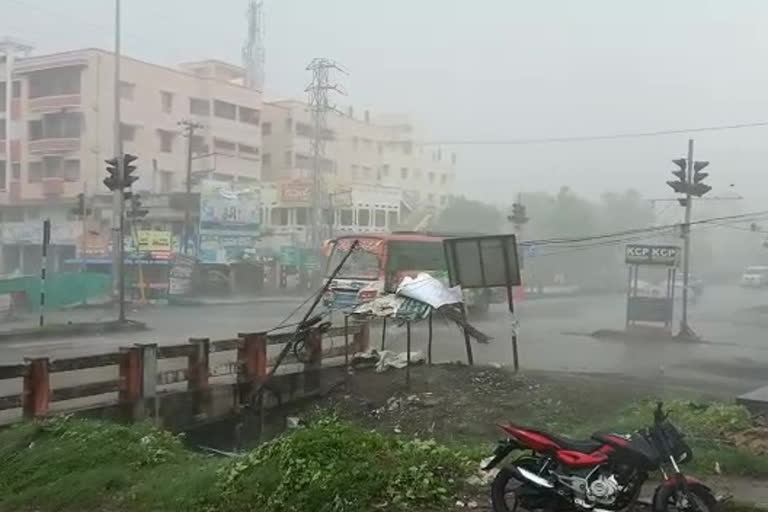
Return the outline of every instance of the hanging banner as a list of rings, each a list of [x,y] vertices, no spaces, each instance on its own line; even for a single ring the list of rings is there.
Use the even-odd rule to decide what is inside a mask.
[[[236,188],[230,183],[207,180],[201,183],[198,257],[201,263],[218,264],[227,264],[242,261],[255,246],[260,236],[261,220],[261,205],[260,190],[254,187]]]

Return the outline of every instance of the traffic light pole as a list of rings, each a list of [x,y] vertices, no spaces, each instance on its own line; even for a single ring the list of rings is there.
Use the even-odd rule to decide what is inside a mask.
[[[113,192],[113,278],[117,274],[116,282],[118,298],[118,321],[125,322],[124,265],[124,200],[122,187],[118,187]],[[114,148],[117,161],[117,175],[121,184],[123,182],[124,174],[124,168],[121,131],[120,90],[121,38],[121,0],[115,0],[115,34],[113,99],[114,103]]]
[[[692,199],[689,188],[686,193],[685,216],[683,228],[684,245],[683,262],[683,279],[682,302],[682,313],[680,331],[679,335],[683,337],[694,335],[688,324],[688,290],[690,259],[690,230]],[[694,143],[693,139],[689,139],[688,143],[687,166],[687,183],[693,183],[694,166],[693,153]]]

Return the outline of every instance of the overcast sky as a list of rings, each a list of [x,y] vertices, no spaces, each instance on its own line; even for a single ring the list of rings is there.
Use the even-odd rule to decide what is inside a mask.
[[[407,112],[422,124],[430,140],[469,140],[594,135],[768,121],[768,2],[761,0],[527,0],[265,0],[268,97],[299,96],[309,78],[304,66],[316,55],[340,61],[351,73],[342,79],[350,97],[339,101],[375,111]],[[668,196],[669,160],[684,155],[687,134],[653,138],[540,145],[458,147],[460,189],[471,195],[501,201],[520,191],[556,191],[562,184],[589,196],[632,186],[650,196]],[[245,0],[124,0],[124,53],[166,65],[209,57],[240,63],[240,49],[246,36]],[[0,34],[24,38],[43,52],[90,46],[112,48],[112,0],[0,0]],[[768,127],[695,134],[697,159],[710,160],[712,194],[728,193],[730,182],[754,206],[768,205]]]

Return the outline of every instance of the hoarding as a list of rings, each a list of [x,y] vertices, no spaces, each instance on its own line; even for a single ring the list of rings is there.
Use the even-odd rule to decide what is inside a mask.
[[[680,249],[678,246],[629,244],[625,250],[625,260],[626,264],[643,265],[677,266],[679,261]]]
[[[243,260],[248,249],[253,249],[260,236],[261,222],[261,206],[260,189],[253,187],[241,187],[225,182],[206,180],[201,183],[198,258],[201,263],[218,264],[228,264]]]

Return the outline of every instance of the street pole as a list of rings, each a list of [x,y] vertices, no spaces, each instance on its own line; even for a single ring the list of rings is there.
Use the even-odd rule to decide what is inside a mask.
[[[186,186],[185,206],[183,232],[182,248],[184,255],[188,254],[188,246],[191,229],[190,225],[191,219],[191,203],[192,181],[192,166],[193,144],[193,138],[195,130],[202,127],[202,125],[193,121],[187,120],[181,120],[178,124],[184,128],[187,138]]]
[[[689,187],[686,191],[685,217],[683,228],[684,245],[683,264],[682,312],[680,333],[679,334],[684,337],[693,334],[688,324],[687,312],[688,308],[688,288],[690,257],[690,229],[692,198]],[[694,165],[693,154],[694,143],[693,139],[689,139],[688,146],[686,177],[687,183],[693,183],[693,169]]]
[[[124,265],[124,203],[123,186],[116,188],[113,193],[113,281],[116,285],[118,294],[118,321],[125,322],[125,294]],[[121,59],[121,0],[115,0],[114,82],[113,86],[114,90],[114,121],[113,125],[114,151],[118,164],[118,173],[120,184],[124,179],[124,172],[123,153],[121,133],[120,77]]]

